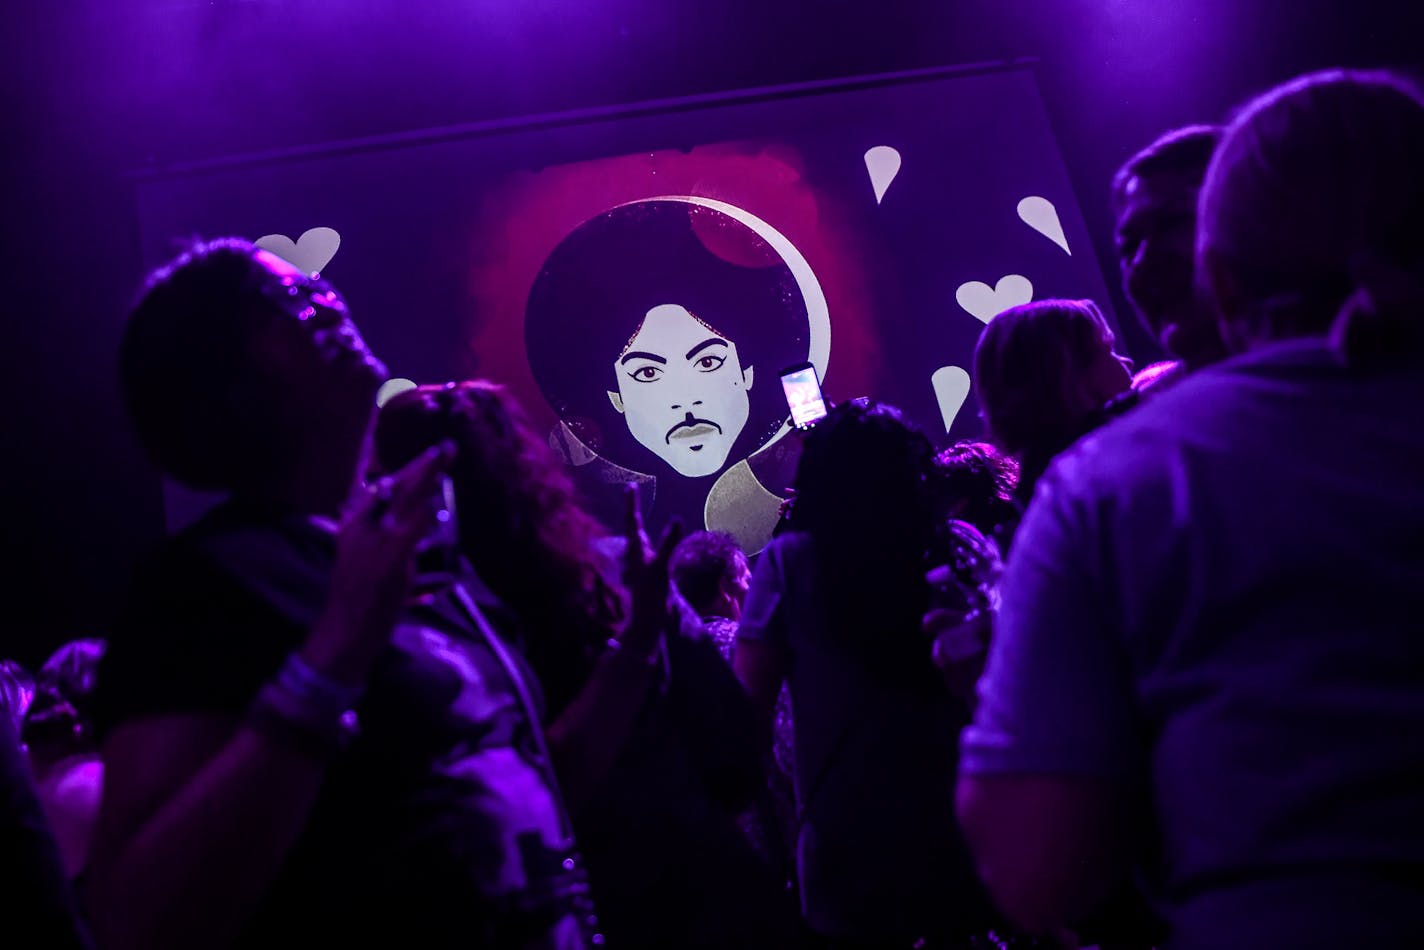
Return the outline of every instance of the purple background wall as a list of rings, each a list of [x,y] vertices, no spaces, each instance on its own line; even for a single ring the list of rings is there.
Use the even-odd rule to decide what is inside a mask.
[[[0,51],[6,124],[4,177],[5,377],[9,414],[4,430],[7,564],[0,652],[34,662],[63,639],[100,633],[135,560],[162,530],[158,483],[130,442],[113,386],[113,356],[121,315],[141,273],[132,188],[122,172],[147,165],[501,117],[786,82],[1025,56],[1041,58],[1040,83],[1100,260],[1112,260],[1106,184],[1117,163],[1165,127],[1219,117],[1246,95],[1303,70],[1333,65],[1424,67],[1424,5],[1408,0],[1183,0],[1150,4],[1113,0],[891,0],[870,5],[800,0],[216,0],[66,0],[62,3],[10,5]],[[1129,336],[1135,354],[1150,355],[1141,337]]]

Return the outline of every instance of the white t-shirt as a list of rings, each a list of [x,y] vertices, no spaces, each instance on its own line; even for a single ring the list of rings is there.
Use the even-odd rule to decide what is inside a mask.
[[[1172,947],[1424,946],[1424,373],[1419,366],[1369,375],[1342,367],[1321,341],[1292,341],[1255,351],[1193,375],[1077,444],[1044,477],[1015,541],[975,723],[964,735],[961,768],[967,774],[1055,774],[1112,777],[1144,783],[1157,828],[1150,878],[1174,934]]]

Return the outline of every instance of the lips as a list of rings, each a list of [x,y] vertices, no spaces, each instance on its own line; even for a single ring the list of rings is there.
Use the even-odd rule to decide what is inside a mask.
[[[703,423],[687,427],[682,427],[677,429],[669,435],[668,439],[684,441],[698,439],[720,431],[715,425]]]
[[[675,438],[681,442],[700,440],[714,433],[719,434],[723,431],[721,426],[709,420],[695,418],[689,411],[684,420],[673,426],[665,436],[665,440],[669,445]]]

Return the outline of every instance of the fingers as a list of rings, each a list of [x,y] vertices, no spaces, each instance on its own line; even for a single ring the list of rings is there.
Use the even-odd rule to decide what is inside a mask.
[[[433,526],[435,509],[434,500],[442,478],[454,457],[454,446],[447,442],[429,449],[392,475],[381,479],[359,496],[348,516],[353,526],[366,525],[395,542],[399,548],[411,547],[427,534]]]
[[[643,518],[637,483],[630,482],[625,485],[624,493],[625,507],[625,536],[627,543],[627,551],[626,555],[629,564],[646,564],[651,556]]]
[[[674,519],[665,529],[660,539],[653,561],[655,567],[665,573],[676,547],[685,535],[685,529],[680,519]]]
[[[372,518],[384,513],[389,506],[392,496],[391,477],[383,477],[368,485],[357,484],[347,501],[344,514],[350,519]]]
[[[638,487],[635,482],[627,482],[624,487],[625,515],[625,534],[630,538],[637,536],[641,537],[645,535],[644,523],[641,511]]]
[[[388,516],[397,522],[404,522],[413,518],[433,517],[433,500],[443,475],[447,472],[455,453],[452,443],[446,442],[427,450],[391,477],[391,501]]]

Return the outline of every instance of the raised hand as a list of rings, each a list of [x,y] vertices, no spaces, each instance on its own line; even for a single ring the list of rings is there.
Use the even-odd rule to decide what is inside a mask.
[[[656,547],[652,545],[645,530],[636,486],[631,484],[625,488],[625,550],[623,576],[630,600],[629,619],[619,640],[622,646],[641,655],[650,655],[657,649],[663,632],[669,625],[674,615],[669,603],[671,585],[668,568],[673,551],[684,534],[681,523],[675,520],[664,531]]]
[[[978,680],[983,671],[989,641],[993,632],[994,612],[990,610],[976,610],[969,613],[955,609],[935,608],[926,613],[922,620],[922,629],[932,642],[931,659],[940,670],[949,689],[971,708],[977,703],[976,688]]]
[[[327,607],[301,652],[311,666],[339,681],[359,682],[388,640],[409,589],[413,570],[413,555],[420,541],[433,529],[440,480],[454,458],[454,447],[447,444],[429,449],[400,470],[369,487],[357,488],[338,529],[337,552]]]

